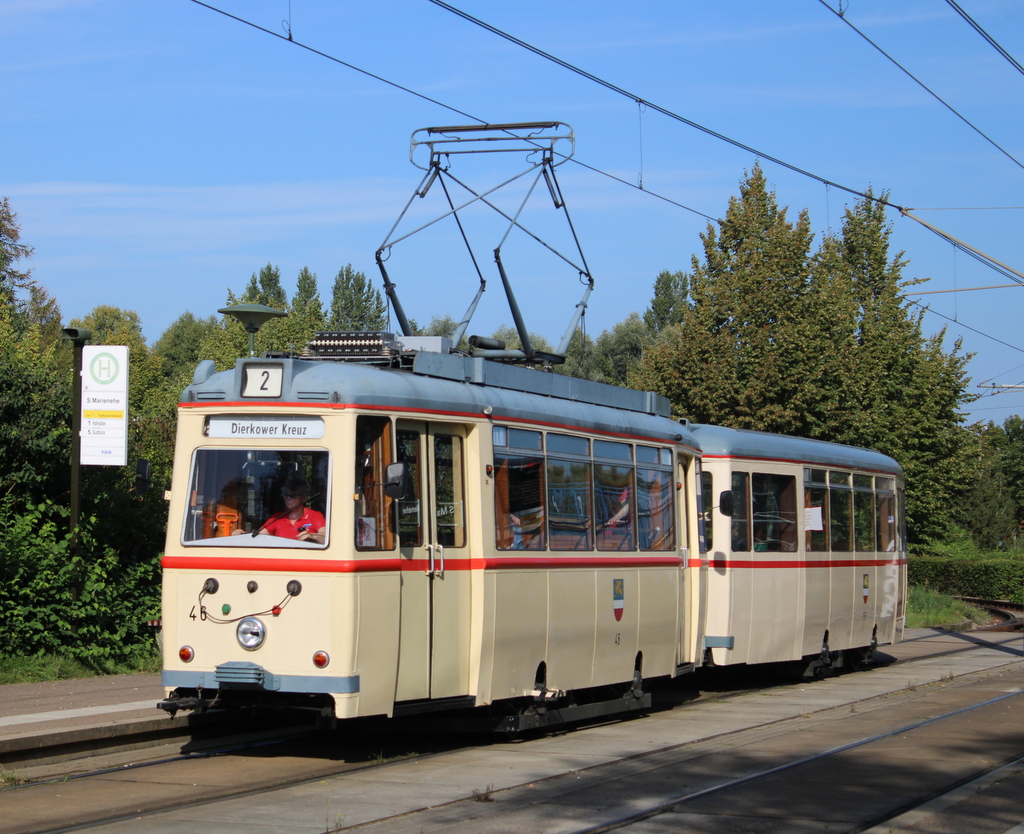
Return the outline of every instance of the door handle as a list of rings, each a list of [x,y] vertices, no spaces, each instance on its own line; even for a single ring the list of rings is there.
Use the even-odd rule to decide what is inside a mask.
[[[435,573],[435,553],[433,544],[426,544],[425,546],[429,553],[428,568],[425,572],[426,575],[432,577]]]
[[[440,556],[440,567],[436,575],[443,580],[445,568],[444,557],[444,549],[443,545],[437,544],[435,546]]]

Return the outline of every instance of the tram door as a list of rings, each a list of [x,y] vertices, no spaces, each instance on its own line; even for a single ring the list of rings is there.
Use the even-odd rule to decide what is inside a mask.
[[[412,485],[406,499],[399,502],[399,535],[402,564],[401,625],[396,701],[469,695],[469,607],[471,584],[468,555],[465,501],[465,427],[455,424],[400,421],[397,426],[398,459],[409,464]]]

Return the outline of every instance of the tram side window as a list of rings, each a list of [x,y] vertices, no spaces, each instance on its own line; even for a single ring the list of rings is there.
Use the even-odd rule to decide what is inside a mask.
[[[876,530],[877,550],[881,552],[892,552],[896,550],[896,506],[895,495],[893,491],[893,479],[878,477],[876,481]]]
[[[547,439],[549,457],[546,464],[547,504],[550,548],[556,550],[590,550],[592,546],[591,465],[589,458],[589,440],[579,437],[549,433]],[[563,453],[566,457],[556,457]]]
[[[712,509],[715,505],[714,500],[713,477],[711,472],[701,471],[700,476],[701,502],[701,516],[700,520],[704,533],[703,537],[704,547],[704,552],[710,552],[714,546]]]
[[[381,417],[361,416],[357,419],[355,459],[355,543],[358,550],[391,550],[395,547],[393,500],[384,493],[385,469],[393,459],[391,443],[390,419]]]
[[[398,530],[400,547],[423,545],[423,522],[421,508],[422,487],[421,482],[420,449],[420,433],[415,431],[401,430],[397,432],[397,461],[406,463],[409,469],[410,483],[406,496],[398,501]]]
[[[854,508],[854,544],[857,552],[875,552],[875,497],[872,490],[873,484],[872,476],[855,474],[853,478],[854,492],[853,496]]]
[[[635,448],[637,467],[636,473],[637,521],[638,543],[641,550],[672,550],[675,546],[674,506],[672,485],[671,450],[639,446]]]
[[[593,445],[594,463],[593,467],[594,481],[595,519],[598,531],[597,550],[634,550],[636,505],[633,480],[632,450],[630,444],[599,440],[594,440]]]
[[[760,552],[794,552],[797,547],[796,505],[796,487],[795,476],[755,473],[752,476],[752,523],[754,550]]]
[[[437,543],[445,547],[463,547],[465,543],[465,512],[462,439],[458,436],[437,434],[434,437],[434,465],[437,537]]]
[[[733,551],[750,551],[749,496],[749,474],[742,472],[733,472],[732,477],[732,505],[731,528],[731,546]]]
[[[545,548],[544,499],[544,461],[541,451],[541,432],[494,427],[494,467],[495,489],[496,543],[499,550],[539,550]]]
[[[852,534],[853,530],[852,519],[852,498],[853,494],[850,488],[850,473],[829,471],[829,495],[831,550],[835,552],[851,552],[853,548]]]
[[[289,509],[285,503],[285,495],[294,496],[305,490],[305,505],[313,515],[307,516],[319,526],[324,527],[330,510],[327,495],[329,454],[325,451],[236,449],[200,449],[195,452],[190,479],[189,502],[183,533],[184,543],[225,544],[217,539],[263,531],[268,534],[245,540],[247,544],[260,547],[281,546],[281,539],[294,539],[310,546],[319,545],[319,541],[306,542],[296,538],[297,528],[285,520]]]
[[[812,552],[827,552],[829,548],[829,514],[826,470],[804,469],[804,506],[805,550]]]

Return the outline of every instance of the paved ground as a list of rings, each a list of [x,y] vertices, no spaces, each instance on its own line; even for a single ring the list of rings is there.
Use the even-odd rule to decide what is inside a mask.
[[[177,832],[196,827],[225,834],[294,831],[322,832],[389,817],[372,830],[406,831],[399,815],[435,808],[435,813],[406,820],[413,825],[464,831],[556,831],[577,824],[575,811],[563,801],[563,813],[550,814],[559,803],[534,803],[529,796],[545,789],[545,780],[580,778],[602,766],[627,767],[632,757],[671,745],[728,744],[729,734],[764,725],[770,737],[772,723],[848,705],[854,713],[858,704],[888,693],[914,693],[919,687],[943,687],[950,680],[987,669],[990,686],[1021,689],[1024,678],[1024,646],[1021,635],[949,634],[931,630],[913,630],[905,642],[885,652],[904,662],[933,651],[978,645],[978,651],[941,656],[914,663],[902,663],[804,685],[767,690],[717,702],[702,702],[644,718],[518,743],[469,748],[426,760],[393,762],[382,768],[309,782],[260,794],[152,815],[90,829],[108,834]],[[0,692],[0,763],[5,739],[75,729],[117,726],[132,720],[152,720],[136,707],[163,697],[155,676],[5,687]],[[1008,832],[1024,820],[1024,786],[1018,769],[940,808],[937,814],[922,811],[882,830]],[[516,815],[518,828],[508,828],[512,808],[534,807],[539,815],[530,823]],[[126,790],[143,789],[146,769],[123,775]],[[639,830],[666,831],[664,820]],[[629,807],[630,796],[614,798],[619,805]],[[979,828],[979,820],[987,820],[996,827]],[[215,779],[214,759],[207,775]],[[476,796],[481,802],[459,802]]]

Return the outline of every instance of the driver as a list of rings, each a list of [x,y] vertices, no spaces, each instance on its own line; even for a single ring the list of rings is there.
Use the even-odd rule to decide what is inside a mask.
[[[285,506],[284,510],[271,516],[256,532],[321,544],[325,542],[326,520],[322,513],[305,506],[310,496],[310,489],[307,481],[300,477],[291,477],[286,482],[282,490],[282,496]]]

